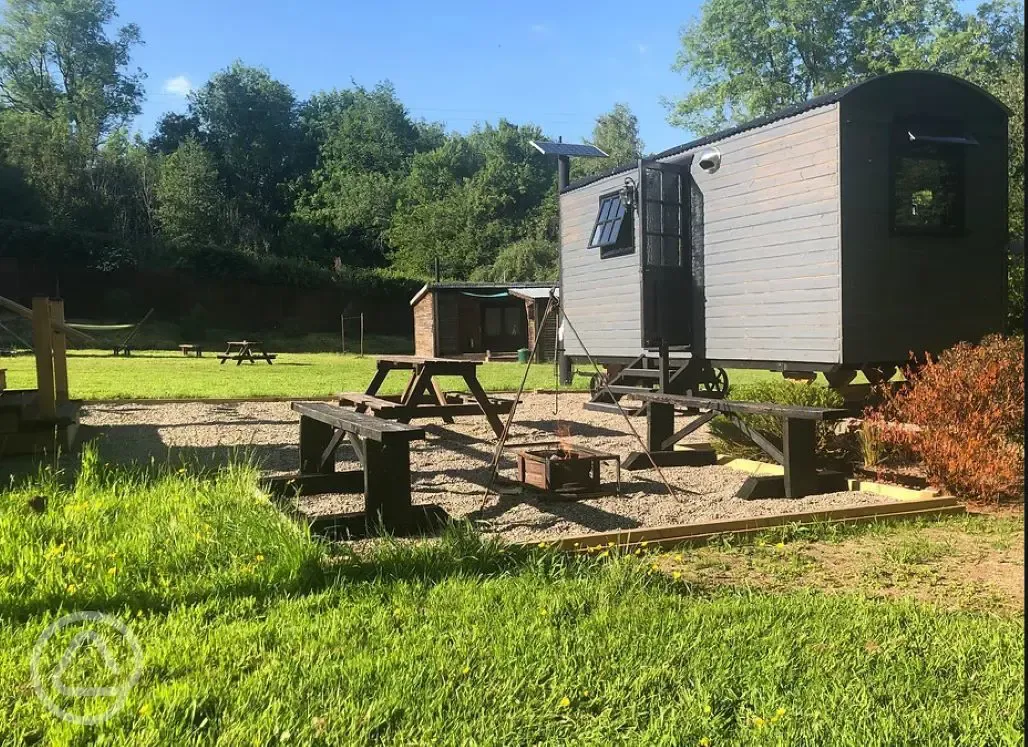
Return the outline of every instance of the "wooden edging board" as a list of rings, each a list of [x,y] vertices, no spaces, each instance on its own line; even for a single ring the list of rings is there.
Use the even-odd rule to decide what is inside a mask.
[[[525,547],[544,546],[553,549],[585,553],[591,549],[612,547],[630,549],[645,543],[649,546],[666,547],[703,543],[714,537],[729,535],[736,537],[751,536],[775,527],[795,525],[799,526],[832,523],[858,524],[879,521],[894,521],[936,517],[947,515],[966,514],[966,508],[958,499],[951,497],[940,497],[828,510],[785,514],[660,527],[624,530],[567,537],[550,541],[517,543]]]

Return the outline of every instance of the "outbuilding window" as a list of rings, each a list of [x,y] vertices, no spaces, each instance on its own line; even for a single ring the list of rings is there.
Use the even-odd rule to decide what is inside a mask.
[[[965,177],[965,148],[979,144],[975,139],[953,127],[938,123],[931,124],[899,123],[896,128],[893,144],[891,183],[890,227],[893,234],[960,235],[964,229]]]
[[[590,239],[589,248],[600,248],[601,259],[634,253],[634,230],[631,210],[626,207],[619,192],[613,192],[601,196],[596,220]]]

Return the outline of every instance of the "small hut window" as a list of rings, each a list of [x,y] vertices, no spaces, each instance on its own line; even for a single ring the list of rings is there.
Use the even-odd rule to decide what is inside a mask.
[[[897,127],[891,175],[891,229],[894,234],[958,235],[963,232],[965,192],[964,175],[965,147],[978,144],[974,139],[948,127],[902,124]]]
[[[627,209],[618,191],[601,196],[596,220],[588,248],[600,248],[600,259],[634,253],[634,234],[631,210]]]

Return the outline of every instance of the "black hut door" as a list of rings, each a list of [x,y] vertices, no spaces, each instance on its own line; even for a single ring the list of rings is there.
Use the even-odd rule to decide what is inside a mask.
[[[642,346],[648,349],[656,349],[665,343],[669,349],[688,350],[693,341],[692,316],[692,292],[688,165],[641,161],[639,165],[639,195],[642,250],[641,254],[642,286]]]

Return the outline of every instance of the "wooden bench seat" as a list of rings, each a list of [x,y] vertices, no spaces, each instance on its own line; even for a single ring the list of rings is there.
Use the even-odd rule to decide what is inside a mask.
[[[400,534],[415,533],[438,527],[446,518],[445,512],[436,505],[413,506],[411,496],[410,441],[425,439],[425,429],[363,413],[350,411],[329,403],[309,402],[293,402],[290,407],[300,415],[299,472],[288,476],[266,478],[264,483],[275,496],[291,496],[330,493],[364,493],[365,509],[361,512],[318,517],[312,524],[313,530],[336,537],[365,536],[383,531]],[[361,464],[361,469],[335,472],[335,452],[344,439],[349,442]]]
[[[180,344],[178,347],[184,356],[188,356],[190,353],[194,353],[196,357],[202,357],[202,348],[200,345],[192,344]]]
[[[845,477],[837,472],[816,470],[817,423],[842,419],[851,415],[847,409],[815,407],[700,397],[656,392],[634,392],[631,396],[648,404],[646,441],[649,454],[634,452],[622,463],[625,469],[646,469],[654,463],[660,466],[697,466],[716,463],[716,456],[712,451],[689,450],[674,451],[674,445],[718,415],[724,416],[731,425],[752,441],[784,468],[784,476],[750,476],[736,495],[746,499],[785,497],[793,498],[822,493],[844,491],[849,487]],[[779,444],[748,425],[742,415],[761,415],[777,417],[781,422],[783,438]],[[675,407],[703,413],[679,430],[674,429]]]

